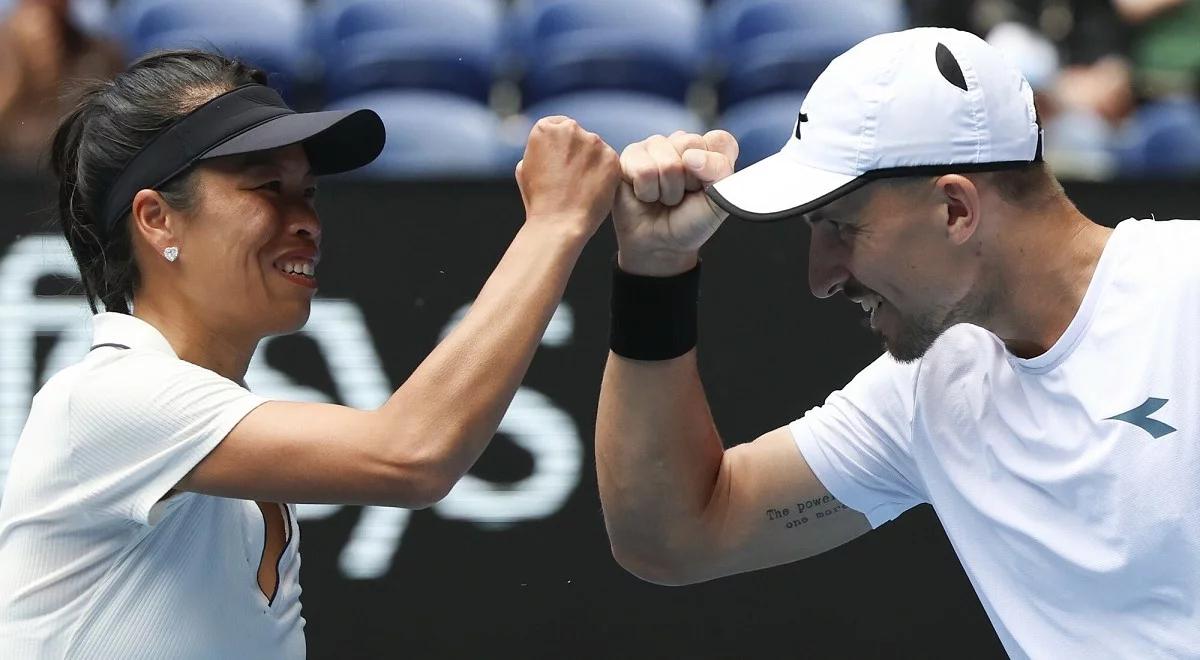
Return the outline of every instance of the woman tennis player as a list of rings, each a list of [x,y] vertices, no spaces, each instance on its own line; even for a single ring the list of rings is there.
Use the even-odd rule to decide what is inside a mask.
[[[295,113],[266,85],[263,73],[217,55],[176,50],[141,58],[113,81],[93,86],[55,134],[51,159],[59,180],[58,215],[94,312],[94,347],[79,363],[53,376],[37,394],[17,447],[0,509],[0,658],[302,658],[306,653],[300,604],[298,534],[293,503],[314,502],[425,507],[441,499],[482,453],[516,391],[582,248],[610,210],[619,174],[614,150],[567,118],[545,118],[535,126],[517,174],[527,218],[466,317],[381,408],[373,410],[267,400],[246,390],[242,379],[259,340],[303,327],[317,286],[322,228],[313,205],[316,176],[350,170],[374,160],[384,144],[384,126],[372,111]],[[401,271],[380,269],[380,278],[403,276]]]

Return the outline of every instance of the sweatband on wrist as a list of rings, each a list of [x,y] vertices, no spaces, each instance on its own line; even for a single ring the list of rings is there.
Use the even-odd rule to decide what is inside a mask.
[[[697,338],[700,262],[691,271],[668,277],[656,277],[630,274],[621,270],[614,258],[611,303],[610,348],[614,353],[627,358],[648,361],[669,360],[683,355],[696,346]]]

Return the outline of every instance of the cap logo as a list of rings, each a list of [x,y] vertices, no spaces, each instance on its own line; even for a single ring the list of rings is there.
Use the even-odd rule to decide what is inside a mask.
[[[799,112],[798,119],[795,130],[795,136],[797,140],[801,139],[801,124],[808,121],[807,114],[803,112]]]
[[[947,81],[964,91],[968,91],[968,87],[962,70],[957,60],[948,48],[943,43],[938,43],[935,53],[935,60],[940,73]]]

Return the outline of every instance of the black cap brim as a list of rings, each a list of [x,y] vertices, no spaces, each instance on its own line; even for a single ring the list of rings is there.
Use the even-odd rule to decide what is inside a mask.
[[[317,175],[335,174],[352,170],[370,163],[381,153],[386,139],[384,125],[378,114],[368,109],[286,114],[278,116],[250,128],[209,150],[200,158],[205,159],[273,149],[302,143],[308,157],[313,173]]]

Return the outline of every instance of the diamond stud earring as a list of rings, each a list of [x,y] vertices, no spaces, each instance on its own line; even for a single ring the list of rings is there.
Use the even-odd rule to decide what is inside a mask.
[[[171,246],[163,249],[163,255],[167,261],[171,262],[175,262],[178,257],[179,252],[179,248],[175,246]]]

